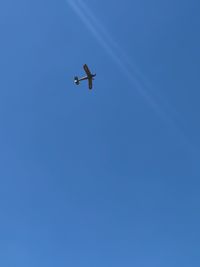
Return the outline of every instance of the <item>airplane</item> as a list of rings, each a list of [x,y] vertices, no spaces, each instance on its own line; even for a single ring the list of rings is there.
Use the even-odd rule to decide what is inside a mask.
[[[78,78],[76,75],[74,78],[74,83],[77,85],[79,85],[82,80],[88,80],[88,86],[91,91],[92,87],[93,84],[92,81],[93,81],[95,76],[96,76],[96,74],[92,74],[89,69],[87,65],[88,64],[84,64],[83,66],[85,73],[86,71],[86,76],[82,77],[83,78]]]

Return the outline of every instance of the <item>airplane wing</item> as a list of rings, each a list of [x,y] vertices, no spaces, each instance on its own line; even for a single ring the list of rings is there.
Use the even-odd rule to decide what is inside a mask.
[[[88,83],[90,91],[92,88],[92,78],[90,78],[89,80],[88,78]]]
[[[83,67],[88,77],[91,76],[91,73],[87,65],[85,64],[84,63]]]

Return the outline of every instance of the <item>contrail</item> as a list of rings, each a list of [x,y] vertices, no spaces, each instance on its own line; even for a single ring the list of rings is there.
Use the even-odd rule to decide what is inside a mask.
[[[89,23],[90,25],[94,25],[94,29],[96,33],[96,35],[98,34],[99,36],[98,41],[101,37],[101,45],[104,41],[105,43],[104,48],[110,55],[114,60],[126,76],[129,76],[129,80],[136,85],[141,94],[146,94],[145,98],[147,98],[151,99],[152,103],[156,101],[155,100],[152,95],[148,95],[147,91],[146,92],[142,92],[142,91],[146,91],[142,88],[145,87],[151,90],[153,86],[151,84],[142,73],[138,69],[130,60],[123,50],[120,48],[116,41],[114,41],[111,37],[111,36],[102,25],[96,18],[93,13],[82,0],[77,0],[81,12],[85,14],[85,16],[89,19]],[[176,115],[176,119],[180,120],[180,118],[178,119],[179,114],[178,116],[176,109],[172,111],[173,107],[167,107],[168,103],[166,103],[166,99],[165,98],[165,103],[161,103],[163,107],[165,104],[165,109],[172,109],[170,110],[174,113],[173,115],[177,114]],[[153,105],[156,106],[156,104]],[[133,75],[134,72],[134,77]]]
[[[122,53],[115,42],[114,42],[97,20],[92,14],[92,13],[83,2],[84,1],[76,0],[67,0],[67,2],[71,7],[73,10],[83,22],[85,25],[91,32],[105,50],[118,66],[123,73],[129,80],[146,99],[153,108],[154,109],[159,113],[159,108],[157,104],[155,102],[147,93],[141,86],[141,83],[134,77],[132,72],[129,67],[128,67],[126,62],[124,62]]]
[[[149,91],[150,87],[150,83],[146,79],[144,76],[132,62],[128,58],[124,52],[111,37],[111,36],[102,25],[96,18],[86,4],[81,0],[66,0],[66,1],[72,9],[82,21],[87,28],[93,35],[102,47],[117,65],[121,71],[127,78],[130,82],[146,100],[148,103],[159,116],[170,125],[174,127],[177,131],[178,130],[184,142],[188,144],[188,139],[183,132],[177,125],[178,120],[175,115],[176,111],[172,111],[172,108],[166,107],[166,104],[162,103],[162,109],[161,107]],[[167,113],[164,109],[165,104],[165,109],[169,109]],[[173,116],[169,116],[169,112],[174,114],[171,115]]]

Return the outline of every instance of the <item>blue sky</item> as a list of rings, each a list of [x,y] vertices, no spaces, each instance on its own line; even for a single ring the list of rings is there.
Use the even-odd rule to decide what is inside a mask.
[[[200,39],[199,34],[200,20],[199,16],[200,4],[198,0],[170,0],[166,1],[152,0],[99,1],[95,0],[29,1],[25,0],[9,1],[0,2],[0,23],[1,31],[0,54],[1,61],[0,102],[0,265],[4,267],[67,266],[73,267],[112,266],[164,267],[187,266],[195,267],[200,265],[200,215],[199,211],[200,199],[199,189],[200,185],[200,150],[199,97]],[[97,73],[92,92],[87,89],[87,83],[83,83],[78,87],[73,84],[73,76],[83,74],[82,64],[88,64],[92,71]]]

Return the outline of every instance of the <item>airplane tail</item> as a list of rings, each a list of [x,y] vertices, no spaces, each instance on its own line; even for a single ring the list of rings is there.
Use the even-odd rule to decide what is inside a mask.
[[[80,85],[78,84],[80,83],[78,77],[76,75],[74,78],[74,82],[76,85]]]

